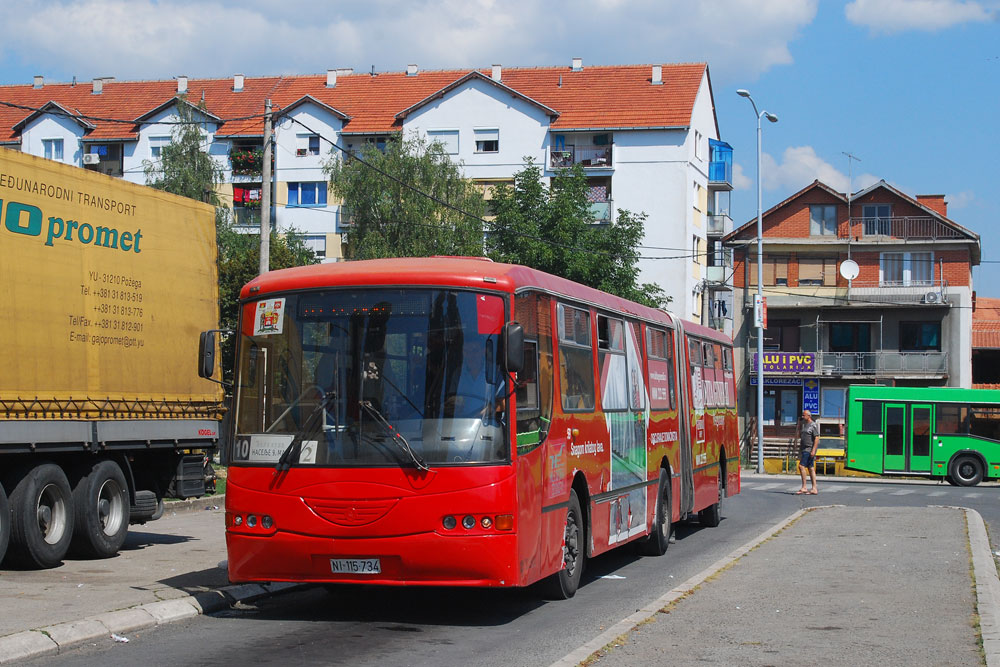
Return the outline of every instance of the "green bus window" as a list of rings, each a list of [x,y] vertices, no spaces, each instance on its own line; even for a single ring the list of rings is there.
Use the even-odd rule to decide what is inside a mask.
[[[1000,408],[996,405],[973,405],[971,408],[971,417],[969,431],[971,435],[992,440],[1000,440]]]
[[[862,407],[861,432],[882,433],[882,417],[881,413],[882,405],[880,402],[872,401],[862,401]]]
[[[942,434],[962,434],[968,432],[968,419],[967,421],[968,410],[967,406],[962,406],[951,404],[939,404],[936,409],[936,417],[935,428],[937,433]]]
[[[904,409],[901,407],[891,407],[886,409],[885,452],[886,456],[902,456],[904,451],[903,432]]]

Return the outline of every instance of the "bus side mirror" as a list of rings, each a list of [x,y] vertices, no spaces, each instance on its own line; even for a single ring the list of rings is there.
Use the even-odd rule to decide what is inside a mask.
[[[506,369],[509,373],[518,373],[524,368],[524,334],[523,327],[518,323],[512,322],[505,325],[504,336],[504,346]]]
[[[212,379],[215,369],[215,352],[216,344],[214,331],[205,331],[200,334],[198,365],[198,373],[201,378]]]

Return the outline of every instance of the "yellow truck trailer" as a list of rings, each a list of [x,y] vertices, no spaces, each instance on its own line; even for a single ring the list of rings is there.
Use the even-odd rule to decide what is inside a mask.
[[[206,494],[205,461],[217,443],[223,408],[222,387],[197,375],[198,332],[218,327],[217,249],[212,206],[83,169],[0,148],[0,345],[3,351],[0,398],[0,560],[6,560],[31,567],[52,567],[69,551],[91,557],[112,557],[123,544],[129,525],[158,518],[164,497],[191,497]]]

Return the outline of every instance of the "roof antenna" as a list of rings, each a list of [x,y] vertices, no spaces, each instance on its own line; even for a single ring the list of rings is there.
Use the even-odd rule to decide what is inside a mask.
[[[375,68],[374,63],[371,67],[371,75],[372,77],[376,76]]]
[[[562,74],[559,75],[558,83],[558,87],[562,88]]]
[[[205,91],[203,88],[201,96],[201,102],[204,103],[205,101]]]
[[[72,86],[75,86],[77,82],[77,78],[75,74],[72,79]]]

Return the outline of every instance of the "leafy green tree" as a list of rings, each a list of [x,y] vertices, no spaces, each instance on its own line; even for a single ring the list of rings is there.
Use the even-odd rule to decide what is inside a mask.
[[[159,160],[146,160],[143,164],[147,185],[162,190],[208,203],[219,205],[219,200],[216,188],[223,180],[222,167],[201,147],[206,139],[199,123],[198,108],[193,107],[181,96],[176,105],[179,123],[174,126],[171,133],[171,142],[161,147]]]
[[[394,138],[387,143],[383,153],[372,144],[365,147],[357,158],[334,155],[324,168],[329,176],[331,192],[340,199],[352,223],[344,255],[349,259],[442,255],[483,255],[483,232],[481,219],[486,207],[480,188],[461,176],[461,165],[452,162],[439,143],[413,136],[407,139]]]
[[[645,214],[635,214],[622,209],[610,224],[594,224],[587,196],[588,186],[584,170],[577,165],[553,178],[552,187],[548,189],[541,182],[542,170],[528,158],[524,169],[515,174],[513,185],[502,184],[495,189],[491,203],[496,214],[488,236],[489,256],[494,260],[522,264],[564,277],[654,307],[664,307],[670,300],[658,285],[650,283],[638,284],[639,245],[644,235]]]

